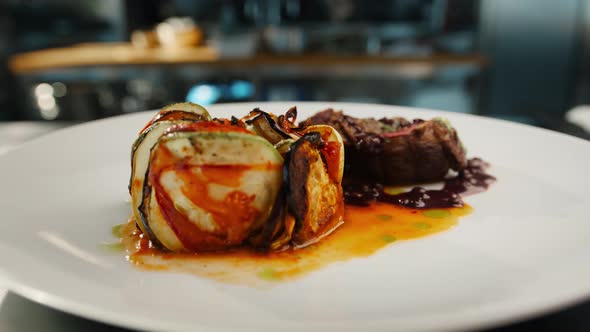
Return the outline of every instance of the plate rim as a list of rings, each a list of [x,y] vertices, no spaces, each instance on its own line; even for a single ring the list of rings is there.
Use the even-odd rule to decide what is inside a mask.
[[[245,106],[258,107],[262,104],[269,105],[278,105],[293,104],[293,106],[298,106],[302,104],[311,106],[316,105],[332,105],[351,106],[355,107],[362,106],[390,108],[405,112],[410,111],[415,112],[426,113],[433,112],[445,114],[452,114],[453,116],[478,119],[484,121],[534,131],[568,139],[581,144],[590,144],[588,140],[569,134],[546,128],[539,127],[532,125],[489,116],[481,114],[465,113],[429,108],[374,103],[352,102],[308,101],[272,101],[270,102],[237,102],[219,103],[207,106],[205,108],[218,108],[228,106]],[[0,153],[0,161],[5,156],[27,147],[29,145],[48,137],[55,135],[59,135],[66,131],[77,130],[86,126],[92,126],[104,122],[116,121],[122,118],[133,117],[139,114],[147,114],[156,112],[160,109],[150,109],[141,111],[116,115],[75,124],[46,133],[22,143],[3,153]]]

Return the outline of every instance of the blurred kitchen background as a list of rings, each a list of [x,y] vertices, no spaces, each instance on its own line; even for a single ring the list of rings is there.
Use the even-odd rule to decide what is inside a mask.
[[[535,125],[587,138],[589,130],[590,77],[590,0],[309,0],[89,0],[83,1],[51,0],[0,0],[0,140],[16,139],[76,123],[122,114],[157,108],[174,101],[190,101],[206,105],[236,101],[312,100],[370,102],[431,108],[496,117]]]

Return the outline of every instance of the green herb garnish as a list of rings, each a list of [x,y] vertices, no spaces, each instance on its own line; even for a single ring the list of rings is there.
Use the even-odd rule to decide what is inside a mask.
[[[123,236],[123,226],[124,228],[125,224],[119,224],[112,227],[111,230],[112,235],[117,238],[122,238]]]
[[[268,268],[265,268],[258,273],[258,277],[264,280],[271,281],[277,281],[281,279],[280,276],[275,269],[266,267]]]
[[[392,220],[392,216],[390,215],[384,214],[380,214],[376,216],[379,220],[387,221]]]
[[[397,240],[394,236],[386,234],[387,235],[382,235],[381,239],[385,242],[389,243],[393,242]]]
[[[430,218],[443,218],[447,217],[451,215],[451,212],[447,210],[441,209],[430,209],[422,212],[422,216],[423,215]]]
[[[419,229],[427,229],[431,228],[431,225],[429,223],[423,222],[418,222],[414,224],[414,228],[415,227]]]
[[[104,248],[113,251],[119,252],[124,250],[124,246],[123,243],[119,242],[115,242],[117,243],[103,243],[99,244]]]
[[[383,189],[384,193],[385,193],[389,195],[395,195],[400,194],[406,192],[406,191],[404,188],[400,187],[386,187]]]

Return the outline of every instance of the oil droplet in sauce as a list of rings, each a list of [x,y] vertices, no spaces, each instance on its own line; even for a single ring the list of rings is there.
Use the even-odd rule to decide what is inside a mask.
[[[128,259],[137,266],[151,270],[164,270],[189,273],[227,283],[255,286],[271,285],[283,281],[293,280],[331,264],[369,256],[384,248],[404,240],[413,239],[444,231],[456,225],[459,217],[469,214],[472,210],[468,205],[458,208],[427,210],[412,209],[378,202],[367,206],[347,206],[345,212],[345,223],[331,235],[318,243],[302,249],[268,253],[262,253],[247,249],[240,249],[219,253],[201,253],[197,254],[165,252],[152,247],[147,238],[135,227],[135,222],[131,219],[122,230],[122,242],[128,252]]]

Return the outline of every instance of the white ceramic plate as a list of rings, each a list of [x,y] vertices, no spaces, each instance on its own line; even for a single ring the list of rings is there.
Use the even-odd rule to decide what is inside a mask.
[[[130,214],[127,189],[130,146],[140,128],[154,113],[150,112],[106,119],[62,130],[36,140],[0,157],[0,276],[12,290],[35,301],[89,318],[134,328],[184,331],[269,330],[310,331],[438,330],[480,328],[527,317],[584,299],[590,295],[590,228],[588,189],[590,185],[590,142],[531,127],[479,117],[378,105],[292,102],[218,105],[209,109],[214,116],[242,115],[256,106],[278,114],[297,104],[302,119],[327,106],[337,107],[354,116],[399,116],[428,118],[441,115],[450,119],[468,148],[470,156],[479,156],[492,163],[490,171],[500,180],[488,192],[466,198],[475,211],[450,230],[436,235],[392,245],[371,257],[334,264],[295,281],[264,289],[227,285],[189,275],[139,270],[127,263],[121,253],[109,253],[97,244],[111,239],[110,226],[125,221]]]

